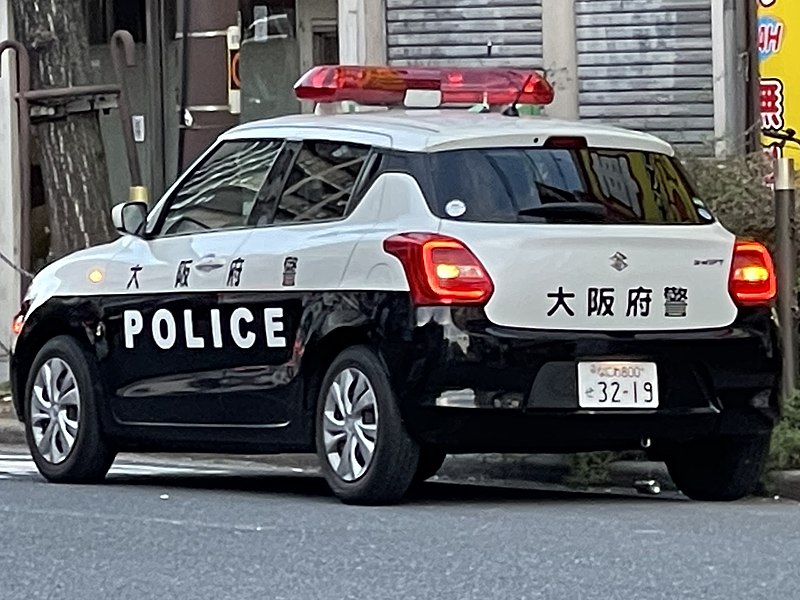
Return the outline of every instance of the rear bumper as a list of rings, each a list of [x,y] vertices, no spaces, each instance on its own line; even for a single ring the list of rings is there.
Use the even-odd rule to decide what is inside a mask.
[[[769,310],[744,310],[734,324],[724,329],[697,332],[621,334],[535,331],[500,328],[488,323],[480,310],[471,309],[420,309],[405,351],[384,351],[400,399],[404,417],[411,433],[425,443],[439,445],[453,451],[547,451],[634,447],[642,438],[675,439],[717,434],[748,434],[769,432],[779,415],[778,389],[780,358],[774,325]],[[656,362],[659,375],[660,408],[653,410],[585,410],[578,408],[577,363],[586,360],[628,360]]]

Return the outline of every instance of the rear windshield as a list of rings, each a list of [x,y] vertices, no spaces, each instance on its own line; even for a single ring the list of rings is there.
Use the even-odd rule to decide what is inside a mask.
[[[713,218],[696,195],[678,160],[662,154],[631,151],[588,149],[493,148],[442,152],[429,154],[434,196],[429,199],[433,211],[442,218],[487,222],[543,222],[560,221],[651,224],[697,224],[713,222]],[[546,217],[537,208],[544,206],[548,210]],[[571,203],[572,207],[548,205],[565,205]]]

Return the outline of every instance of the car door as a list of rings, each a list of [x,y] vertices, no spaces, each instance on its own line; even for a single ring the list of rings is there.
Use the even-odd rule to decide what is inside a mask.
[[[228,291],[237,290],[242,262],[237,252],[252,231],[247,223],[260,191],[284,144],[281,140],[232,140],[219,143],[182,179],[164,202],[151,233],[144,238],[130,237],[111,262],[106,285],[115,292],[105,308],[109,347],[104,371],[109,374],[114,416],[123,423],[215,426],[224,424],[229,417],[224,397],[231,392],[227,375],[241,365],[249,338],[239,326],[245,317],[226,301]]]
[[[265,355],[264,376],[270,378],[264,387],[260,402],[290,419],[297,415],[303,390],[298,380],[300,358],[313,328],[312,320],[326,312],[325,303],[336,302],[340,283],[357,242],[374,226],[374,219],[352,215],[354,189],[363,189],[364,174],[375,161],[369,146],[336,142],[307,140],[292,143],[290,152],[283,157],[291,160],[270,185],[271,193],[263,195],[255,212],[257,225],[238,252],[246,264],[242,274],[242,288],[253,294],[254,329],[266,331],[269,353]]]

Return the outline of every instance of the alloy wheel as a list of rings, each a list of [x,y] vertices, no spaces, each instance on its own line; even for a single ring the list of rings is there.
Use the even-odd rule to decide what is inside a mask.
[[[56,465],[66,460],[75,444],[78,432],[81,408],[81,400],[76,378],[70,366],[61,358],[49,358],[40,368],[36,375],[32,390],[30,405],[30,423],[34,443],[41,457],[49,463]]]
[[[351,367],[340,372],[332,382],[327,392],[323,412],[323,440],[327,459],[331,467],[341,479],[347,482],[356,481],[365,474],[373,458],[377,436],[378,414],[377,402],[373,388],[368,378],[362,371]]]

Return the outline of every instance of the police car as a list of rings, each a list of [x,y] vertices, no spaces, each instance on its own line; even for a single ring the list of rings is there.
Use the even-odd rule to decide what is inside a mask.
[[[693,189],[670,145],[650,135],[592,124],[520,116],[520,107],[552,102],[553,88],[534,71],[479,68],[316,67],[296,84],[297,98],[317,102],[317,113],[244,124],[225,133],[151,209],[132,202],[113,208],[119,240],[78,252],[47,266],[33,281],[14,324],[13,398],[36,463],[44,478],[56,482],[102,481],[118,451],[281,453],[316,451],[329,486],[344,502],[374,504],[398,501],[412,485],[435,474],[448,452],[564,452],[643,447],[666,463],[677,485],[693,499],[727,500],[749,494],[758,483],[779,409],[776,392],[779,357],[771,309],[777,288],[770,255],[760,243],[738,239],[717,222]]]

